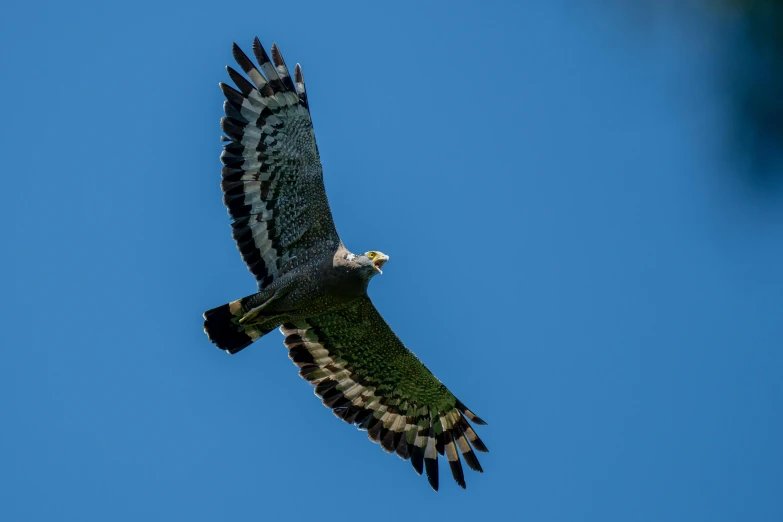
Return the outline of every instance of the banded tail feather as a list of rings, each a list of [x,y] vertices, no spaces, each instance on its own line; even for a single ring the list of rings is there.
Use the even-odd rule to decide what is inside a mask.
[[[243,326],[238,323],[246,312],[243,303],[255,296],[247,296],[247,297],[228,303],[204,312],[203,316],[205,320],[203,327],[209,339],[219,348],[231,354],[235,354],[248,346],[264,335],[271,331],[276,327],[262,328],[258,325]]]

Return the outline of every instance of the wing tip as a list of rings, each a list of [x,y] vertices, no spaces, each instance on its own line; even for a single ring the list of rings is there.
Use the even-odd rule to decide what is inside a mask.
[[[448,461],[451,469],[452,475],[455,481],[462,489],[466,489],[466,483],[464,477],[464,473],[462,469],[461,465],[459,461]]]
[[[486,425],[488,423],[474,413],[461,402],[462,401],[456,400],[456,401],[455,405],[459,411],[463,413],[470,421],[478,425]]]
[[[438,491],[439,487],[439,471],[438,467],[437,458],[430,458],[424,457],[424,464],[426,472],[428,482],[434,491]]]

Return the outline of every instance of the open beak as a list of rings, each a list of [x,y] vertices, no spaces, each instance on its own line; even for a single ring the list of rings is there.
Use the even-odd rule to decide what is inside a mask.
[[[383,273],[382,270],[382,266],[389,260],[389,256],[385,255],[386,254],[381,254],[376,257],[373,261],[373,265],[376,270],[381,274]]]

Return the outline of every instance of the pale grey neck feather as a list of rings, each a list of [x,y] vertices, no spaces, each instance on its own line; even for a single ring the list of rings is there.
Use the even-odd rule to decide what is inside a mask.
[[[352,253],[348,250],[341,244],[335,253],[333,257],[333,265],[335,268],[339,267],[354,268],[360,266],[356,262],[357,255]]]
[[[358,255],[351,252],[341,245],[333,257],[333,268],[357,275],[362,279],[369,281],[377,272],[373,266],[372,261],[362,254]]]

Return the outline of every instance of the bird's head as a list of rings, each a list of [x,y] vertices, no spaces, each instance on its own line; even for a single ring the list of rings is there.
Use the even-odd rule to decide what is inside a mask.
[[[362,254],[355,256],[353,260],[356,263],[365,271],[368,279],[377,274],[382,274],[382,267],[389,259],[390,257],[378,251],[369,251]]]

